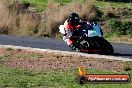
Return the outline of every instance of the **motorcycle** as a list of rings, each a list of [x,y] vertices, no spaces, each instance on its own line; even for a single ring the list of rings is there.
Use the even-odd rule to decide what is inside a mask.
[[[104,39],[102,30],[99,25],[93,22],[89,22],[91,23],[87,22],[89,23],[82,25],[81,28],[77,29],[75,34],[77,34],[77,35],[71,35],[73,34],[68,35],[69,37],[72,36],[70,39],[74,40],[76,47],[77,45],[80,49],[80,52],[93,53],[103,54],[110,55],[114,53],[114,50],[111,44],[105,39]],[[59,28],[59,32],[62,34],[64,34],[65,30],[64,25],[60,25]],[[76,33],[81,33],[82,34],[78,34]]]

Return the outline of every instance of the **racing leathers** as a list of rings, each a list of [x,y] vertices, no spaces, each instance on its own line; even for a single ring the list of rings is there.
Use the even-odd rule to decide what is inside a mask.
[[[67,20],[66,20],[64,24],[65,33],[63,35],[63,39],[67,44],[67,45],[73,49],[73,50],[77,49],[75,50],[79,51],[79,47],[78,46],[74,44],[74,40],[70,38],[76,33],[77,34],[78,34],[79,37],[81,35],[81,31],[79,31],[79,27],[80,29],[81,25],[85,24],[87,22],[79,21],[80,22],[76,25],[75,25],[71,23]],[[78,31],[76,31],[77,29]],[[80,33],[77,33],[78,32]]]

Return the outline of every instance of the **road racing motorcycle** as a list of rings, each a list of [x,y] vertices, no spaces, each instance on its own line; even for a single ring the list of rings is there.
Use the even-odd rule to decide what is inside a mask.
[[[111,44],[105,39],[104,39],[102,30],[98,24],[93,22],[87,22],[87,24],[82,25],[79,29],[75,31],[77,33],[72,33],[77,35],[71,35],[73,34],[67,35],[71,38],[70,39],[74,40],[76,47],[77,45],[80,49],[80,52],[92,53],[96,53],[101,54],[110,55],[114,53],[114,50]],[[65,30],[64,25],[60,25],[59,27],[59,31],[62,35],[63,34]]]

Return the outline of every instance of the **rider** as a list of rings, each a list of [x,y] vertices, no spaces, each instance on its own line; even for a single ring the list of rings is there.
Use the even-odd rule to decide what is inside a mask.
[[[64,26],[65,30],[65,34],[63,35],[63,39],[67,44],[67,45],[73,49],[74,50],[80,51],[79,47],[75,44],[74,45],[74,41],[71,39],[74,33],[78,33],[74,31],[78,30],[76,29],[80,29],[78,28],[83,24],[85,23],[81,21],[77,13],[72,13],[67,17],[69,18],[65,21]]]

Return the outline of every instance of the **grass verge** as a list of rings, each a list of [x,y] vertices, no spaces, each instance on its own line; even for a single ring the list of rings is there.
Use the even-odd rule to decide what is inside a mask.
[[[45,56],[49,54],[48,52],[46,55],[41,52],[32,52],[21,50],[20,49],[16,50],[9,48],[6,49],[0,49],[0,88],[23,88],[90,88],[114,88],[131,88],[132,86],[132,82],[131,82],[127,84],[87,84],[81,85],[77,84],[76,80],[77,72],[78,74],[77,66],[70,68],[66,69],[57,69],[59,68],[53,69],[47,69],[43,70],[41,69],[37,69],[37,67],[33,69],[29,69],[18,67],[17,66],[22,63],[19,63],[16,61],[16,68],[12,66],[6,66],[2,63],[7,62],[11,62],[11,63],[16,60],[19,60],[23,59],[24,60],[22,61],[30,59],[28,63],[25,63],[23,64],[28,66],[26,67],[30,67],[31,64],[36,65],[36,63],[38,67],[43,64],[49,64],[44,62],[50,61],[48,62],[59,65],[58,63],[59,61],[63,62],[61,63],[63,66],[63,63],[71,65],[71,63],[76,64],[75,62],[78,62],[78,57],[76,56],[65,56],[65,59],[63,55],[60,56],[58,53],[57,55],[51,54],[49,56]],[[84,59],[84,57],[79,60],[79,62],[90,64],[88,62],[92,63],[91,64],[85,67],[87,67],[86,69],[87,73],[92,74],[130,74],[132,77],[132,62],[123,62],[124,63],[125,63],[124,67],[125,68],[120,71],[106,70],[99,70],[101,69],[95,70],[98,69],[89,67],[95,65],[89,60],[85,57]],[[114,62],[110,61],[102,59],[102,61],[101,59],[102,64],[106,64],[104,63],[110,64]],[[96,62],[97,67],[98,65],[100,60],[99,58],[97,62],[96,59],[92,58],[91,58],[94,63]],[[120,61],[117,65],[117,62],[115,66],[118,66],[121,62]],[[43,63],[44,56],[45,57],[49,59],[45,59]],[[34,61],[37,60],[37,62]],[[113,61],[116,62],[116,61],[117,60]],[[52,59],[55,58],[57,59]],[[57,63],[52,63],[55,62]],[[42,63],[40,63],[41,61]],[[113,63],[112,65],[114,65]],[[65,66],[67,66],[66,64]],[[109,68],[108,66],[107,68]],[[33,60],[34,59],[36,60]],[[52,61],[53,60],[55,61]],[[112,69],[112,66],[111,67]]]
[[[0,86],[1,88],[6,87],[17,88],[15,87],[22,88],[33,88],[31,87],[40,88],[81,88],[99,88],[131,88],[132,86],[132,82],[131,82],[127,84],[88,84],[80,85],[76,83],[76,78],[77,70],[75,69],[67,71],[61,71],[57,70],[53,71],[53,70],[47,72],[43,71],[31,71],[18,69],[3,67],[2,65],[0,68]],[[112,74],[116,72],[106,71],[101,71],[97,70],[87,69],[88,74],[89,73],[104,74]],[[126,74],[130,74],[132,77],[132,72],[121,72],[117,74],[119,74],[123,73]]]

